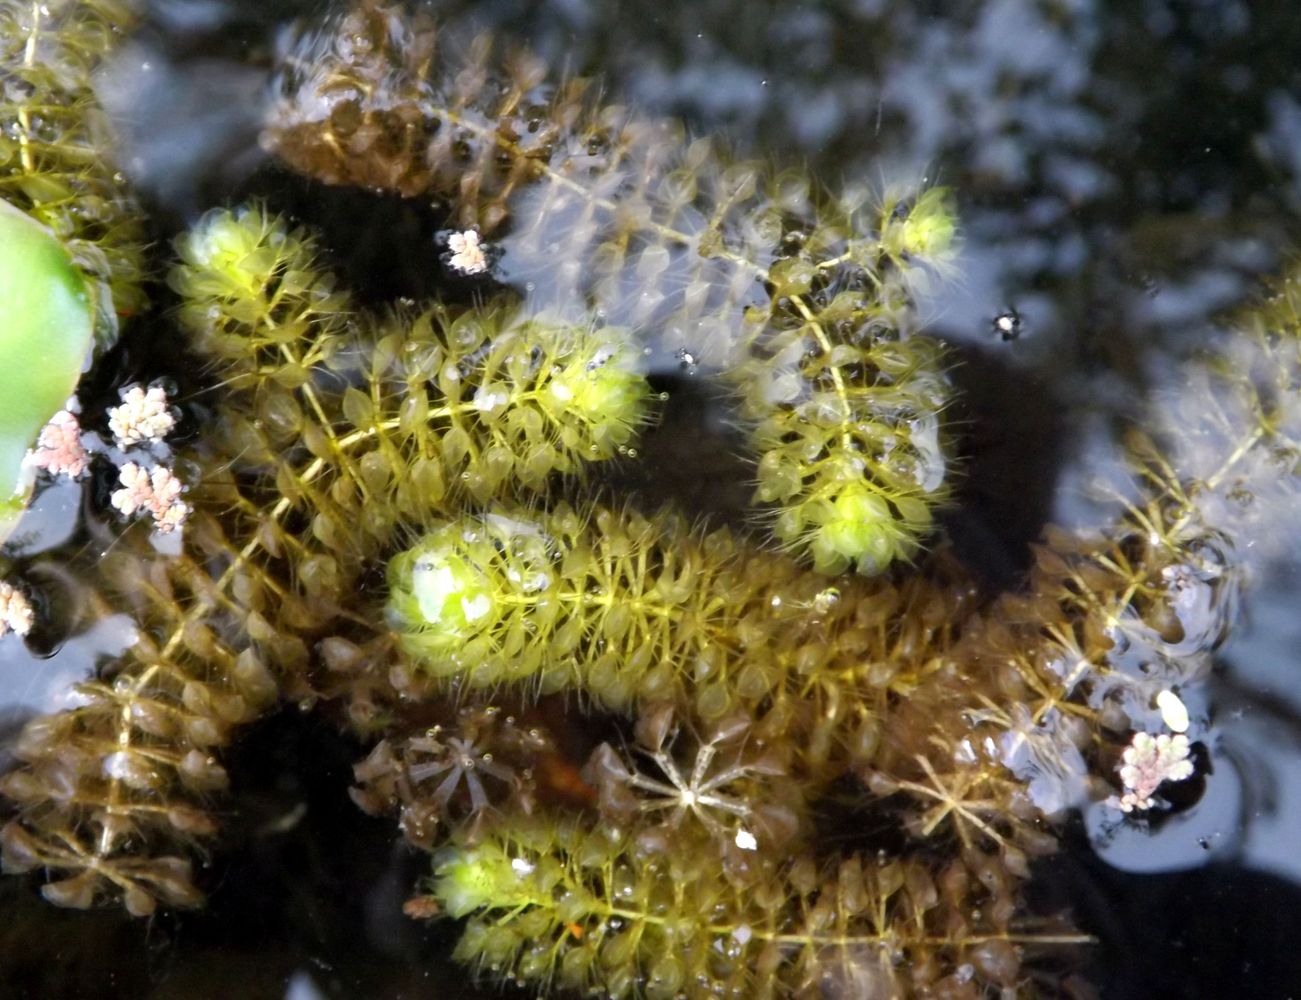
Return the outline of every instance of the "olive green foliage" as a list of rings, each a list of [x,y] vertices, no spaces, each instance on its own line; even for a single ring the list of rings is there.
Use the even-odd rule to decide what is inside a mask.
[[[390,612],[403,650],[463,696],[512,686],[529,693],[572,689],[604,708],[640,707],[635,754],[602,744],[584,769],[600,821],[510,810],[465,825],[430,784],[420,789],[407,738],[407,760],[369,760],[358,770],[373,804],[377,769],[388,798],[401,801],[403,827],[412,841],[441,821],[452,828],[454,845],[436,853],[431,910],[472,917],[456,954],[494,977],[621,996],[780,996],[799,989],[845,988],[850,994],[1020,982],[1025,948],[1082,942],[1065,928],[1023,922],[1017,887],[1029,873],[1027,857],[1055,847],[1016,778],[995,762],[969,767],[948,784],[956,746],[971,727],[956,711],[929,719],[913,706],[952,707],[931,690],[950,692],[961,626],[975,606],[962,574],[937,568],[899,583],[850,577],[831,587],[784,555],[753,549],[726,532],[692,533],[678,517],[560,506],[547,514],[504,508],[442,524],[390,563]],[[812,852],[812,801],[854,772],[897,812],[904,849],[827,865]]]
[[[914,577],[902,583],[849,578],[835,587],[784,555],[756,548],[726,531],[692,532],[681,517],[667,512],[649,518],[628,510],[560,505],[547,512],[500,507],[443,523],[389,563],[389,614],[402,648],[422,671],[471,691],[515,684],[535,693],[575,689],[597,706],[624,711],[636,705],[670,701],[706,721],[775,704],[806,720],[815,757],[844,746],[864,748],[873,744],[878,711],[891,691],[905,692],[917,684],[930,656],[939,655],[953,635],[950,625],[970,596],[956,581]],[[906,662],[893,655],[901,645],[916,659]]]
[[[212,799],[228,782],[217,756],[239,728],[281,699],[341,702],[350,726],[376,744],[357,766],[353,799],[372,814],[394,813],[408,842],[433,854],[432,878],[407,912],[465,920],[456,956],[494,980],[618,997],[977,996],[1035,990],[1035,951],[1088,940],[1025,909],[1029,859],[1057,848],[1050,815],[1107,792],[1120,750],[1134,731],[1153,731],[1154,694],[1196,681],[1232,620],[1247,551],[1289,509],[1301,450],[1301,270],[1187,373],[1186,392],[1153,404],[1151,435],[1130,434],[1127,481],[1111,484],[1114,517],[1099,535],[1049,532],[1024,590],[986,601],[943,546],[908,571],[888,564],[915,556],[952,476],[942,418],[950,395],[941,347],[918,335],[915,296],[948,254],[955,232],[946,193],[829,196],[800,173],[779,174],[599,100],[581,80],[550,85],[536,60],[437,33],[420,19],[370,4],[316,32],[291,60],[265,141],[290,165],[325,180],[442,199],[458,226],[475,226],[493,246],[493,275],[521,291],[464,309],[441,305],[360,316],[308,235],[259,207],[211,213],[177,244],[178,321],[212,380],[211,417],[179,461],[194,472],[181,554],[159,554],[137,523],[93,569],[102,595],[139,625],[136,645],[79,688],[79,707],[29,723],[1,788],[20,810],[0,833],[6,871],[49,870],[46,896],[72,907],[120,897],[132,914],[199,903],[189,858],[217,829]],[[805,556],[765,549],[730,531],[690,527],[683,516],[547,495],[553,477],[629,452],[651,397],[638,368],[647,349],[675,353],[733,388],[778,540]],[[622,714],[626,742],[585,732],[588,711]]]
[[[732,159],[707,140],[689,140],[678,125],[642,120],[625,108],[600,105],[595,89],[579,79],[550,84],[544,67],[526,53],[496,59],[487,40],[463,40],[394,9],[366,3],[324,31],[314,29],[290,59],[263,143],[293,167],[323,180],[441,197],[459,222],[493,238],[501,252],[500,278],[528,289],[531,300],[563,309],[585,304],[618,325],[650,332],[653,349],[720,376],[734,386],[757,466],[757,499],[771,506],[774,534],[830,575],[852,568],[869,575],[915,554],[952,479],[940,418],[950,395],[940,350],[918,337],[914,293],[948,257],[954,230],[951,204],[940,188],[909,196],[827,195],[805,176]]]
[[[356,321],[347,315],[348,302],[318,265],[312,241],[255,207],[235,214],[217,213],[179,243],[182,264],[171,272],[170,283],[188,301],[180,316],[231,390],[248,390],[252,404],[242,416],[233,406],[220,427],[224,447],[242,467],[275,471],[286,504],[307,504],[316,534],[343,537],[359,525],[379,545],[387,541],[398,517],[416,518],[468,497],[479,501],[542,488],[552,472],[577,473],[584,463],[616,456],[647,417],[650,393],[618,331],[528,314],[504,299],[461,314],[438,306],[419,312]],[[279,468],[284,449],[299,444],[314,457],[300,472]]]
[[[952,391],[943,371],[939,347],[926,339],[900,341],[845,332],[848,342],[801,360],[801,375],[758,372],[750,391],[769,399],[784,394],[791,406],[750,407],[756,415],[763,409],[751,437],[760,450],[757,498],[779,505],[772,532],[793,551],[808,551],[817,570],[833,575],[850,570],[869,575],[882,571],[895,559],[912,559],[932,527],[934,503],[947,493],[950,472],[941,418]]]
[[[0,197],[4,199],[5,259],[0,261],[8,345],[3,367],[35,382],[7,392],[9,410],[26,409],[24,447],[72,390],[88,353],[92,324],[98,347],[115,341],[120,318],[140,309],[140,221],[111,164],[107,124],[91,93],[90,75],[131,19],[131,7],[111,2],[4,2],[0,4]],[[31,764],[4,775],[4,792],[38,820],[31,828],[13,820],[0,833],[6,872],[44,867],[69,876],[44,887],[48,898],[70,905],[89,905],[102,886],[113,885],[133,912],[150,912],[157,897],[177,906],[195,902],[186,861],[161,852],[140,858],[118,857],[121,845],[161,826],[182,837],[206,830],[210,820],[181,801],[133,806],[134,794],[177,775],[192,793],[220,785],[225,775],[202,754],[169,747],[155,755],[132,741],[132,735],[153,730],[200,732],[197,716],[95,681],[85,686],[81,708],[33,722],[18,740],[13,752]],[[266,691],[255,670],[233,671],[215,686],[189,676],[188,698],[199,704],[217,691],[227,718],[238,717]],[[154,662],[149,639],[142,639],[141,671],[179,695],[181,687],[164,662]],[[210,713],[210,727],[196,739],[201,744],[221,723]],[[23,361],[38,347],[43,358],[34,368]],[[30,216],[18,230],[11,209]],[[147,605],[152,590],[138,596]]]
[[[1209,355],[1187,362],[1180,387],[1154,400],[1149,417],[1160,438],[1134,431],[1127,437],[1130,477],[1106,490],[1119,511],[1104,535],[1049,531],[1025,588],[968,614],[950,606],[947,620],[961,622],[960,635],[931,654],[907,640],[889,650],[899,696],[872,704],[874,739],[848,760],[878,811],[898,816],[903,849],[820,866],[807,855],[808,803],[788,799],[780,808],[795,819],[773,823],[777,786],[813,787],[836,767],[810,768],[809,732],[737,700],[744,731],[766,763],[757,770],[698,754],[694,762],[669,754],[655,708],[643,713],[637,733],[654,767],[602,746],[585,772],[599,791],[599,822],[517,817],[436,852],[431,894],[447,912],[470,918],[458,954],[491,975],[619,995],[748,996],[848,989],[848,995],[915,994],[944,989],[967,995],[994,984],[1027,989],[1026,948],[1079,939],[1044,926],[1017,926],[1017,884],[1029,876],[1029,857],[1055,850],[1056,838],[1041,817],[1115,790],[1114,767],[1131,734],[1160,727],[1155,694],[1198,682],[1235,617],[1238,590],[1259,559],[1242,540],[1273,538],[1272,524],[1287,523],[1295,491],[1301,429],[1301,272],[1293,271]],[[582,664],[605,649],[597,624],[588,624],[595,645],[568,648],[580,687]],[[506,613],[486,615],[488,636],[529,601],[514,593]],[[536,522],[561,552],[577,549],[547,522]],[[841,633],[832,616],[821,635],[832,642]],[[754,851],[737,850],[742,832],[755,836]],[[598,515],[598,537],[620,539]],[[490,565],[524,567],[500,553]],[[700,721],[700,708],[687,700],[681,710]],[[634,597],[639,592],[618,581],[610,589]],[[762,660],[768,641],[744,658]],[[916,606],[894,621],[926,614]]]
[[[227,781],[212,752],[285,693],[301,700],[328,695],[358,663],[355,640],[385,641],[350,612],[367,560],[389,543],[398,520],[450,513],[468,495],[505,498],[554,472],[613,455],[643,416],[648,390],[598,331],[523,317],[506,304],[457,315],[447,309],[362,321],[348,314],[348,298],[322,270],[310,239],[258,208],[212,213],[180,241],[171,283],[185,300],[180,319],[222,383],[215,419],[197,447],[180,459],[201,472],[187,497],[194,507],[181,556],[161,556],[134,530],[97,566],[104,588],[130,610],[140,629],[136,644],[97,680],[80,686],[81,706],[28,725],[15,750],[23,765],[4,777],[3,790],[24,808],[0,835],[8,871],[43,867],[66,876],[44,887],[48,897],[78,907],[119,892],[131,913],[199,902],[185,857],[168,853],[178,842],[216,832],[205,798]],[[353,692],[355,721],[364,728],[382,711],[368,695]],[[595,407],[557,404],[559,394],[597,400]]]
[[[672,850],[648,850],[628,833],[571,819],[524,818],[476,843],[455,843],[435,854],[432,894],[452,917],[470,917],[455,955],[498,977],[612,997],[672,998],[901,995],[923,985],[938,961],[971,965],[968,977],[1011,988],[1018,983],[1022,938],[996,928],[997,914],[1010,886],[997,877],[977,887],[955,867],[936,877],[924,863],[851,856],[824,867],[807,857],[735,878],[719,865],[712,845],[696,831],[679,832]],[[1041,947],[1066,939],[1042,932],[1028,941]],[[962,977],[933,985],[958,987]]]
[[[0,788],[21,810],[0,832],[5,872],[43,870],[58,877],[41,887],[45,897],[61,905],[85,908],[105,898],[120,899],[131,914],[151,914],[160,902],[169,907],[196,906],[203,898],[193,884],[187,843],[214,834],[218,826],[207,801],[229,781],[214,752],[230,740],[233,727],[256,718],[277,698],[277,682],[265,661],[300,665],[306,647],[275,632],[264,615],[283,595],[283,583],[257,557],[257,545],[229,537],[207,509],[199,509],[186,527],[186,552],[178,557],[160,555],[134,532],[93,569],[105,591],[116,591],[140,627],[137,641],[118,663],[77,687],[78,707],[29,722],[13,746],[20,765],[0,779]],[[229,616],[237,617],[257,640],[230,639]]]
[[[96,312],[96,341],[102,348],[116,340],[120,319],[139,312],[145,303],[140,289],[142,229],[139,213],[112,163],[109,126],[91,91],[91,74],[133,21],[133,4],[116,0],[53,0],[43,3],[2,0],[0,14],[0,197],[48,227],[63,244],[84,277]]]

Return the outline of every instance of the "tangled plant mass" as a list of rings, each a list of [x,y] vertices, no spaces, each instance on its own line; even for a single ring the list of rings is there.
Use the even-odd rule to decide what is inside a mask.
[[[156,548],[146,522],[128,526],[87,572],[110,605],[136,621],[135,645],[78,686],[76,707],[28,722],[0,787],[14,808],[0,835],[6,872],[45,872],[44,896],[74,908],[120,900],[133,915],[203,903],[191,862],[218,835],[225,746],[282,700],[323,707],[369,746],[352,797],[432,858],[407,912],[466,921],[455,956],[491,979],[614,997],[968,995],[1054,984],[1063,948],[1088,945],[1063,914],[1031,914],[1023,901],[1032,858],[1056,849],[1054,819],[1092,799],[1138,817],[1163,808],[1162,784],[1188,779],[1199,728],[1176,693],[1199,682],[1235,613],[1249,539],[1281,515],[1301,453],[1301,275],[1288,275],[1211,357],[1188,362],[1185,394],[1153,404],[1149,433],[1131,433],[1128,481],[1113,483],[1113,523],[1095,537],[1048,531],[1024,589],[989,600],[932,527],[954,481],[945,348],[920,331],[918,299],[946,271],[956,226],[946,191],[833,195],[799,172],[776,172],[611,104],[584,80],[553,80],[535,58],[446,34],[420,16],[370,2],[309,30],[283,66],[263,141],[289,171],[436,202],[450,233],[429,247],[430,265],[475,282],[473,298],[365,311],[336,280],[314,237],[261,204],[211,210],[176,241],[167,279],[188,353],[205,368],[207,418],[167,465],[125,461],[108,503],[180,536],[179,552]],[[646,365],[683,351],[726,391],[753,463],[762,531],[694,525],[675,510],[648,511],[589,485],[602,462],[631,461],[658,401]],[[57,125],[80,142],[89,27],[123,12],[67,0],[47,16],[70,47]],[[134,228],[104,224],[61,234],[87,275],[125,302]],[[159,386],[132,385],[106,421],[120,448],[155,448],[182,416]],[[43,474],[79,474],[80,424],[64,411],[33,444]],[[569,760],[545,718],[576,729],[597,711],[618,716],[624,737]],[[819,828],[867,815],[889,832],[830,847]],[[25,634],[35,614],[22,587],[0,583],[8,630]],[[5,53],[34,30],[24,9],[2,0]],[[21,92],[7,91],[0,112],[26,136],[33,126]],[[0,163],[11,178],[62,170],[22,155]],[[106,271],[76,255],[99,240]],[[61,182],[75,198],[95,174]]]
[[[860,190],[830,197],[808,177],[735,159],[707,139],[689,140],[675,123],[641,120],[625,107],[601,105],[596,88],[581,80],[549,81],[545,67],[528,54],[495,55],[487,41],[446,37],[428,21],[365,5],[324,29],[308,32],[289,56],[263,144],[288,164],[329,184],[349,183],[439,200],[465,232],[452,263],[491,239],[502,279],[529,292],[534,307],[589,308],[609,322],[637,331],[655,357],[689,355],[700,370],[716,372],[734,390],[756,468],[756,498],[766,505],[776,537],[830,575],[854,568],[869,575],[915,553],[949,487],[949,448],[940,420],[950,392],[937,345],[918,335],[913,294],[947,263],[954,230],[950,200],[942,189],[874,197]]]

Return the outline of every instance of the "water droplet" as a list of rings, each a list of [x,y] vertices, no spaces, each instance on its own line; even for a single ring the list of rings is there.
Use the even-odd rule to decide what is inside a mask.
[[[841,595],[838,588],[832,587],[825,589],[817,594],[814,599],[813,604],[814,610],[819,614],[828,614],[839,603]]]
[[[993,318],[992,325],[994,333],[999,336],[1002,341],[1007,342],[1017,340],[1022,332],[1022,319],[1018,311],[1013,308],[1008,308]]]

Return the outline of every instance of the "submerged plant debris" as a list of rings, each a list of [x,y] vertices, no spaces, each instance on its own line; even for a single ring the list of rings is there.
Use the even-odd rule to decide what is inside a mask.
[[[1120,460],[1091,476],[1094,527],[1047,529],[1022,585],[994,594],[938,515],[964,500],[953,349],[926,331],[926,302],[955,277],[960,229],[953,192],[937,184],[841,189],[803,169],[773,166],[622,103],[594,81],[559,75],[539,57],[412,9],[370,1],[304,22],[280,54],[260,141],[284,177],[419,202],[440,225],[426,250],[439,297],[377,304],[344,285],[335,253],[267,198],[214,206],[153,255],[168,285],[153,313],[139,290],[141,212],[113,168],[89,73],[130,28],[130,10],[72,0],[36,8],[0,0],[5,86],[0,96],[0,195],[51,228],[100,302],[99,340],[176,337],[192,384],[180,394],[160,366],[112,387],[108,405],[61,411],[28,446],[43,491],[74,488],[100,536],[39,561],[10,545],[0,561],[0,643],[20,643],[122,617],[130,638],[69,686],[66,707],[29,719],[12,741],[0,862],[62,908],[122,907],[133,917],[199,909],[220,879],[235,790],[226,762],[255,723],[287,704],[319,715],[361,745],[350,798],[424,859],[400,909],[434,936],[456,921],[453,957],[475,981],[535,995],[682,998],[1076,995],[1094,941],[1064,905],[1030,905],[1037,860],[1055,854],[1077,810],[1104,809],[1111,825],[1159,823],[1206,772],[1209,721],[1196,696],[1239,613],[1242,593],[1274,558],[1301,471],[1301,270],[1293,266],[1125,423]],[[721,525],[622,491],[608,467],[636,469],[677,384],[660,376],[678,365],[717,393],[756,484],[749,519]],[[84,580],[75,622],[41,592],[64,577]],[[1020,342],[1021,314],[1010,308],[992,322],[1006,343]]]

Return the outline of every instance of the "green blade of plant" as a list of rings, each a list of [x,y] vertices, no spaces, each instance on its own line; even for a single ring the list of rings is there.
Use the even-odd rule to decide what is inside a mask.
[[[43,427],[74,391],[92,342],[93,308],[83,278],[59,240],[47,229],[7,203],[0,200],[0,540],[6,537],[25,505],[29,484],[24,482],[22,460]]]

